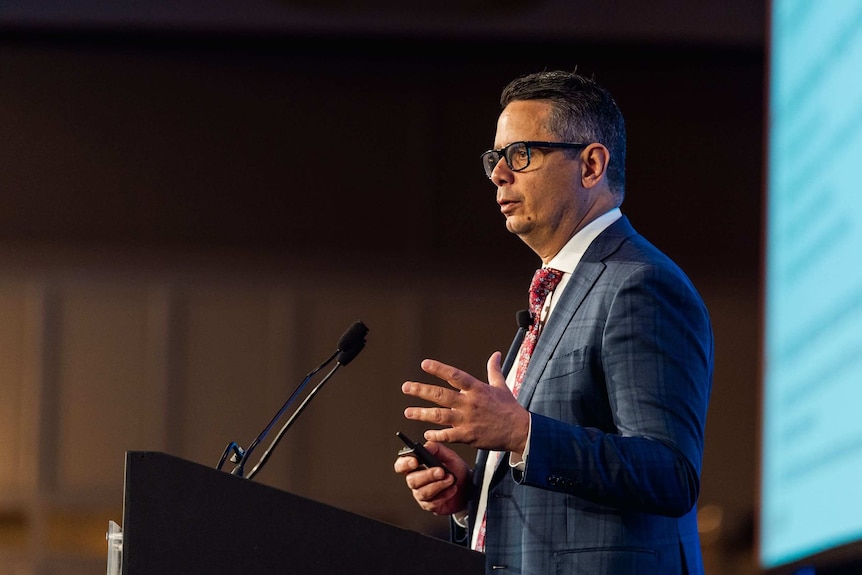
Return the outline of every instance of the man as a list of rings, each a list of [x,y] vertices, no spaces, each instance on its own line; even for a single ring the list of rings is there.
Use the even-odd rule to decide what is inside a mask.
[[[592,80],[575,73],[555,71],[528,75],[514,80],[503,90],[494,147],[481,156],[508,228],[538,255],[554,281],[535,292],[546,298],[537,309],[515,366],[505,375],[501,370],[501,353],[492,354],[487,363],[488,384],[444,363],[424,359],[422,370],[448,383],[448,387],[407,381],[402,393],[437,405],[406,408],[404,417],[436,426],[425,433],[426,446],[450,471],[420,468],[413,457],[399,457],[394,465],[423,509],[453,518],[453,538],[485,552],[487,573],[622,575],[703,574],[696,518],[705,423],[713,370],[713,340],[707,309],[686,275],[668,258],[637,233],[620,211],[625,189],[625,130],[623,118],[612,97]],[[475,470],[443,443],[463,443],[479,449]]]

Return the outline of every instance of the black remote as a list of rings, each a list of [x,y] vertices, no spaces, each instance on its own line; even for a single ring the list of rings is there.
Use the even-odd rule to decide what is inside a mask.
[[[409,438],[399,431],[395,434],[405,443],[405,447],[401,448],[398,453],[398,456],[413,456],[427,469],[434,467],[439,467],[443,469],[445,473],[450,474],[452,473],[433,455],[421,444],[413,442]]]

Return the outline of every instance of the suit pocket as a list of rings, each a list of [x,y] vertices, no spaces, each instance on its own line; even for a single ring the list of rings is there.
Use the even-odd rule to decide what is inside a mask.
[[[587,348],[586,346],[564,355],[551,357],[548,362],[543,379],[556,379],[568,376],[572,374],[583,370],[586,362],[586,352]]]

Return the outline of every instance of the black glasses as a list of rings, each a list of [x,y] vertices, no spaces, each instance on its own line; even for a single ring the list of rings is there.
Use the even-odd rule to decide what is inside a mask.
[[[530,164],[532,148],[551,148],[574,149],[585,148],[590,144],[538,141],[518,141],[510,144],[500,149],[492,149],[485,152],[481,155],[483,166],[487,177],[491,178],[493,170],[503,157],[509,169],[516,172],[526,169]]]

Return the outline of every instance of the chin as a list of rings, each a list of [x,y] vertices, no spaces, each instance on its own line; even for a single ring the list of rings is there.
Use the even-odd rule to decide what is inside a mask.
[[[518,221],[515,217],[507,219],[506,223],[506,227],[508,231],[519,236],[529,233],[532,229],[528,222]]]

